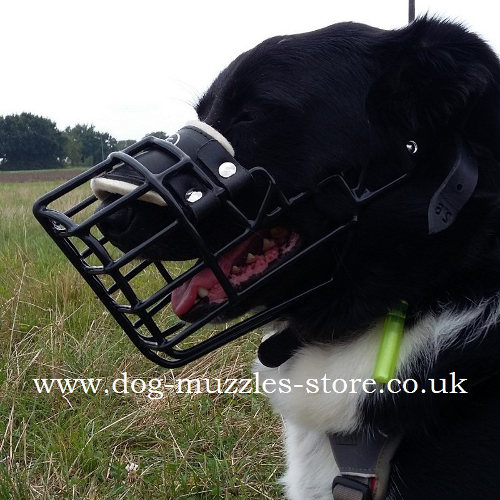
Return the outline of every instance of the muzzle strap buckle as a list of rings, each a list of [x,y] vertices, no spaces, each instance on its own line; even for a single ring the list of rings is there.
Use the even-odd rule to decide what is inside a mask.
[[[391,469],[391,463],[401,440],[401,434],[385,434],[380,431],[375,431],[371,434],[355,433],[348,435],[328,434],[331,446],[340,474],[333,480],[332,491],[334,500],[382,500],[386,498]]]

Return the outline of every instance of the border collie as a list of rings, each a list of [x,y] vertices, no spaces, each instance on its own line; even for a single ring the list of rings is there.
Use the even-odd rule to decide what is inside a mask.
[[[312,191],[321,180],[342,172],[364,192],[372,192],[407,173],[407,179],[368,204],[357,224],[337,238],[321,246],[285,276],[270,280],[259,296],[247,301],[244,308],[267,307],[320,277],[332,277],[332,284],[287,311],[271,336],[260,345],[258,368],[261,378],[287,379],[292,390],[270,394],[273,407],[284,419],[288,469],[283,480],[289,499],[332,500],[332,480],[338,473],[328,435],[397,431],[402,437],[392,460],[387,499],[441,499],[500,498],[500,433],[500,396],[496,377],[500,369],[500,203],[500,66],[496,56],[485,42],[459,24],[424,17],[402,29],[388,31],[354,23],[341,23],[308,33],[271,38],[239,56],[218,77],[197,105],[198,118],[228,139],[240,164],[265,167],[286,194]],[[281,222],[284,233],[298,235],[303,245],[313,242],[332,224],[342,224],[352,213],[352,200],[334,188],[319,192]],[[360,382],[371,379],[381,339],[383,318],[401,299],[408,303],[407,318],[394,378],[412,382],[403,390],[362,391]],[[457,172],[465,181],[456,182],[448,205],[435,202],[449,187]],[[147,228],[152,207],[134,215]],[[335,392],[330,381],[347,380],[348,390]]]

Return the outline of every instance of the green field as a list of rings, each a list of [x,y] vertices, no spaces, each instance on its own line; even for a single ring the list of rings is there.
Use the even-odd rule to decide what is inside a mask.
[[[130,378],[164,378],[167,384],[181,377],[245,378],[250,376],[259,336],[253,334],[175,373],[157,367],[142,357],[112,320],[87,286],[43,231],[31,214],[31,205],[37,197],[57,184],[53,182],[2,183],[0,179],[0,385],[0,499],[244,499],[281,498],[281,492],[276,483],[282,469],[283,455],[280,443],[281,422],[271,411],[266,398],[258,394],[177,394],[167,392],[162,399],[150,399],[146,394],[86,394],[81,390],[64,395],[59,391],[40,395],[35,389],[33,378],[102,378],[105,386],[126,371]],[[136,475],[127,472],[126,467],[131,462],[139,465]]]

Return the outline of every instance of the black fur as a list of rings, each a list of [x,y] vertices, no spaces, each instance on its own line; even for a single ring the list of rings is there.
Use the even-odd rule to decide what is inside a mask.
[[[478,36],[453,23],[431,19],[421,19],[402,30],[386,31],[347,22],[305,34],[272,38],[238,57],[215,81],[197,106],[198,116],[229,138],[242,165],[261,165],[270,171],[288,194],[314,188],[325,177],[345,170],[354,180],[363,172],[363,185],[372,190],[412,169],[411,179],[369,205],[352,231],[318,251],[294,272],[271,285],[246,306],[267,305],[325,274],[335,276],[332,287],[303,302],[286,315],[290,323],[287,350],[300,343],[346,341],[382,316],[402,297],[410,303],[409,325],[432,311],[438,312],[451,303],[458,311],[498,295],[500,280],[499,210],[500,176],[500,65],[494,53]],[[444,377],[452,370],[469,379],[467,396],[398,395],[363,409],[366,425],[399,426],[407,432],[396,458],[391,481],[390,499],[463,499],[479,495],[489,499],[500,497],[497,481],[500,471],[498,425],[500,418],[500,402],[495,381],[500,357],[500,325],[493,325],[484,335],[466,344],[458,342],[439,354],[429,373],[407,373],[422,382],[429,376]],[[457,144],[467,144],[479,164],[479,182],[474,194],[450,229],[429,236],[427,218],[430,199],[447,175],[455,158]],[[334,188],[291,215],[287,223],[310,242],[328,226],[348,220],[352,208],[348,199]],[[263,354],[272,360],[280,357],[283,344],[277,341]],[[405,145],[412,139],[418,144],[417,154],[410,154]]]

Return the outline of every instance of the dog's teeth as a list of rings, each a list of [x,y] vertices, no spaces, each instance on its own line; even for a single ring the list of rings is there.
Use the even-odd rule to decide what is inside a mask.
[[[256,258],[256,256],[249,252],[246,258],[246,262],[247,264],[251,264],[251,263],[255,262]]]
[[[241,272],[241,268],[237,266],[233,266],[231,270],[232,274],[240,274]]]
[[[209,293],[207,289],[202,287],[199,287],[198,290],[197,295],[198,293],[198,297],[203,298],[207,297]]]
[[[286,228],[280,227],[275,227],[270,229],[270,234],[274,239],[278,239],[278,240],[287,238],[289,234],[289,232]]]
[[[270,249],[276,246],[276,242],[274,240],[265,238],[263,240],[263,252],[265,252]]]

